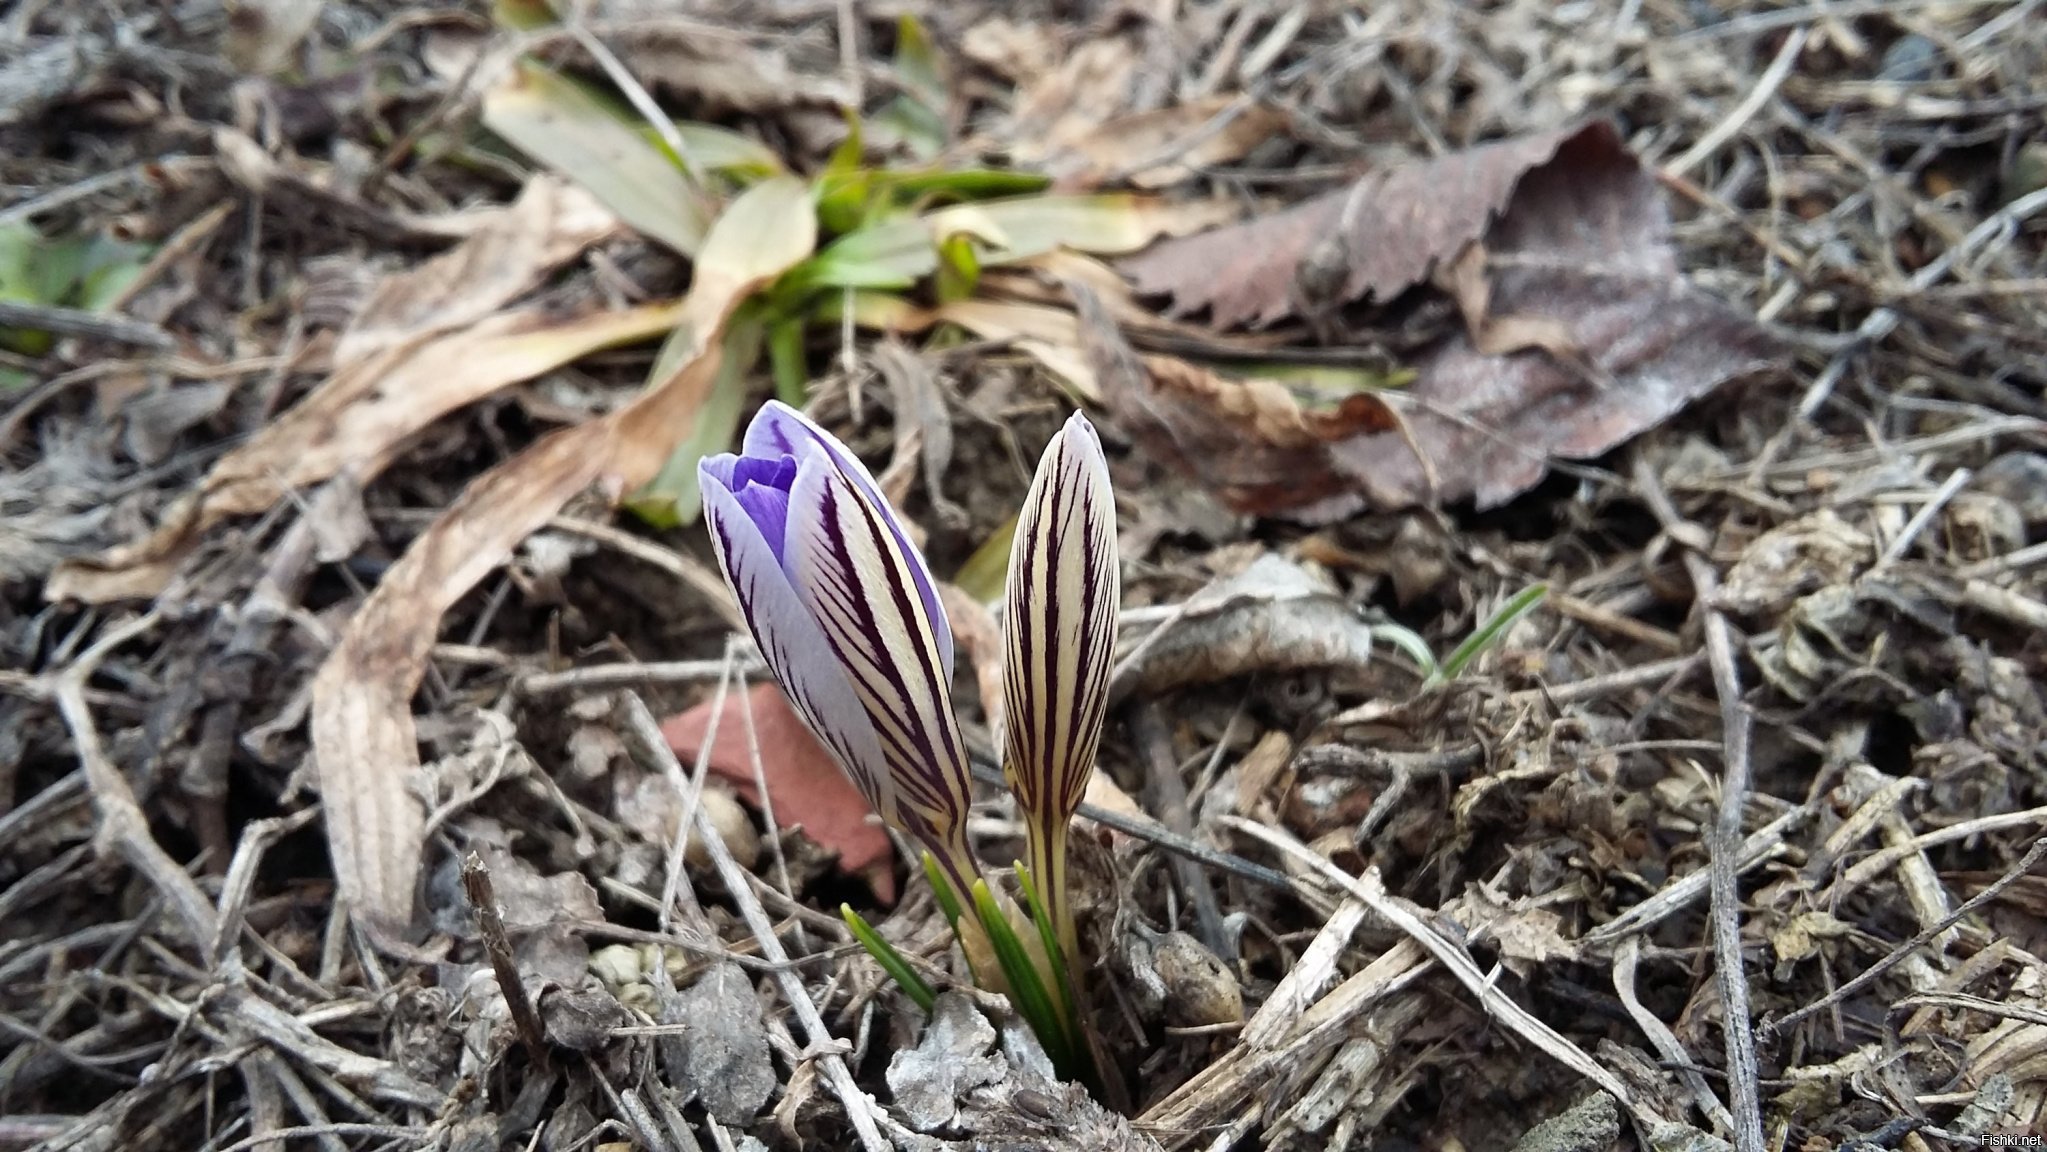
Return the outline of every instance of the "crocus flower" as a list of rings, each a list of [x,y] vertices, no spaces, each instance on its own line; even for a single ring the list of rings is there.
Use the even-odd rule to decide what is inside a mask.
[[[978,875],[964,838],[971,775],[948,692],[953,668],[953,641],[931,574],[868,471],[844,445],[789,406],[770,401],[749,425],[739,455],[723,454],[702,461],[699,471],[706,519],[717,557],[762,655],[796,710],[884,820],[922,842],[963,898]]]
[[[1032,876],[1068,957],[1075,955],[1074,932],[1066,888],[1067,828],[1085,793],[1105,721],[1120,589],[1111,483],[1099,438],[1085,416],[1076,412],[1045,450],[1016,525],[1006,592],[1005,772],[1026,826]]]
[[[1093,767],[1105,717],[1119,595],[1113,498],[1101,444],[1088,420],[1076,413],[1046,450],[1017,523],[1008,578],[1005,770],[1027,832],[1035,906],[1029,915],[981,877],[964,837],[971,776],[948,693],[953,667],[953,641],[930,572],[867,470],[843,445],[788,406],[770,401],[750,425],[740,454],[711,457],[699,465],[705,515],[718,560],[760,650],[795,709],[886,821],[924,843],[926,864],[979,983],[1010,995],[1062,1072],[1100,1082],[1078,1008],[1071,964],[1077,956],[1066,879],[1067,831]],[[929,1007],[934,993],[888,943],[847,906],[841,910],[854,934],[916,1001]]]

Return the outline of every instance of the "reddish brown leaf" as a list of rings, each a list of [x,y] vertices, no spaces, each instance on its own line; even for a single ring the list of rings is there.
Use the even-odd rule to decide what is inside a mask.
[[[757,742],[761,777],[765,780],[777,824],[786,829],[800,826],[815,843],[838,853],[843,870],[864,876],[883,903],[892,903],[896,896],[890,840],[868,805],[831,756],[803,724],[773,683],[754,686],[745,701],[729,700],[712,736],[713,700],[664,721],[663,734],[684,765],[692,764],[710,738],[709,770],[729,782],[747,803],[762,806],[754,769],[754,746],[748,739],[744,707],[750,707]]]
[[[1661,422],[1729,379],[1762,371],[1778,361],[1782,349],[1748,318],[1682,277],[1669,238],[1669,219],[1652,178],[1609,130],[1580,132],[1560,147],[1553,161],[1524,176],[1505,214],[1485,237],[1492,265],[1491,315],[1566,334],[1591,370],[1544,351],[1486,356],[1464,334],[1453,337],[1419,359],[1417,380],[1396,403],[1406,426],[1401,435],[1379,433],[1352,438],[1332,450],[1338,467],[1351,476],[1370,501],[1385,508],[1470,498],[1481,508],[1495,507],[1540,481],[1552,458],[1593,458]]]
[[[1367,174],[1353,185],[1242,224],[1160,244],[1121,265],[1142,292],[1171,294],[1176,314],[1208,308],[1215,327],[1229,327],[1248,320],[1262,327],[1294,312],[1296,269],[1347,220],[1339,238],[1351,267],[1341,290],[1341,302],[1370,296],[1382,302],[1427,279],[1437,263],[1455,256],[1467,243],[1480,239],[1530,169],[1551,162],[1563,145],[1593,139],[1610,152],[1622,147],[1611,125],[1596,123],[1497,143]]]
[[[1383,300],[1430,279],[1450,287],[1464,307],[1469,328],[1426,348],[1412,360],[1416,382],[1371,404],[1374,422],[1349,428],[1305,416],[1282,390],[1206,377],[1197,384],[1154,358],[1143,359],[1138,385],[1109,399],[1145,444],[1243,510],[1322,522],[1368,503],[1387,508],[1470,499],[1494,507],[1538,482],[1551,459],[1594,457],[1660,422],[1722,383],[1775,364],[1780,349],[1747,318],[1681,277],[1655,181],[1604,123],[1391,170],[1357,200],[1350,191],[1245,225],[1163,245],[1127,266],[1145,287],[1174,290],[1181,307],[1211,306],[1217,323],[1284,316],[1299,298],[1291,279],[1307,248],[1342,215],[1353,216],[1347,300],[1369,293]]]
[[[1195,477],[1237,510],[1264,515],[1304,508],[1332,499],[1355,508],[1348,482],[1334,464],[1330,446],[1343,437],[1395,427],[1390,413],[1378,396],[1358,393],[1330,412],[1305,412],[1281,383],[1265,379],[1230,379],[1188,361],[1166,356],[1140,356],[1125,342],[1097,296],[1089,289],[1074,282],[1080,340],[1103,401],[1117,415],[1120,425],[1159,460]]]

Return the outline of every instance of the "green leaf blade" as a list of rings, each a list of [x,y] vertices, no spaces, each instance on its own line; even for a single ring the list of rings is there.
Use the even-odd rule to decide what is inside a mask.
[[[857,940],[911,1000],[928,1013],[935,1004],[935,992],[915,971],[897,949],[883,937],[849,905],[842,903],[840,910],[842,917]]]

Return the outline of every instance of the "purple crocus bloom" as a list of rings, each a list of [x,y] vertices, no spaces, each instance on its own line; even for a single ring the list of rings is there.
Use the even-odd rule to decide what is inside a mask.
[[[749,425],[740,453],[705,458],[699,468],[706,520],[718,560],[762,655],[796,710],[885,821],[922,841],[963,895],[977,875],[965,839],[970,773],[948,692],[954,666],[952,637],[929,570],[864,465],[834,437],[785,404],[770,401]]]

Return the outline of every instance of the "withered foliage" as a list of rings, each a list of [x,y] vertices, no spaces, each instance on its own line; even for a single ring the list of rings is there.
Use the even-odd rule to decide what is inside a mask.
[[[0,983],[0,1150],[132,1148],[1344,1148],[1961,1148],[1985,1134],[2047,1131],[2047,649],[2046,140],[2039,129],[2047,28],[2028,3],[1160,5],[904,5],[598,2],[560,26],[538,2],[434,14],[384,3],[47,3],[0,14]],[[752,289],[810,250],[808,188],[847,136],[846,104],[865,113],[868,162],[1040,172],[1058,192],[1152,194],[1116,263],[1061,250],[979,270],[979,295],[921,294],[796,347],[814,413],[877,469],[948,587],[966,743],[986,777],[969,830],[985,865],[1023,853],[1000,781],[1000,560],[1034,460],[1076,397],[1094,409],[1115,473],[1125,593],[1110,726],[1074,839],[1073,892],[1098,1056],[1127,1100],[1062,1085],[999,999],[974,991],[939,909],[759,675],[697,528],[653,529],[616,511],[715,400],[724,327]],[[529,164],[519,142],[576,121],[509,67],[522,51],[587,85],[578,117],[653,102],[732,164],[689,186],[661,126],[620,121],[580,142],[596,171]],[[940,993],[927,1016],[851,942],[836,905],[854,903]],[[1533,583],[1549,595],[1461,677],[1431,682],[1427,666]],[[711,220],[745,182],[767,207],[737,246]],[[650,162],[685,199],[620,184]]]

